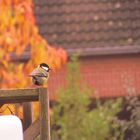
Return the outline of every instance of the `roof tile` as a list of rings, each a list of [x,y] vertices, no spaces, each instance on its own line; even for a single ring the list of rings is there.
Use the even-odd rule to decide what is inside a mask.
[[[37,19],[37,23],[39,26],[40,32],[51,44],[61,46],[65,48],[85,47],[90,48],[96,47],[121,46],[121,47],[129,45],[140,45],[140,0],[109,0],[111,1],[105,0],[51,0],[45,1],[47,0],[35,0],[35,14]]]

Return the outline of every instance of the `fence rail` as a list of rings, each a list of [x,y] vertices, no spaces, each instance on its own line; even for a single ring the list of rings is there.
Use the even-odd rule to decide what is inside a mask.
[[[0,92],[0,106],[10,103],[22,103],[23,105],[23,120],[24,136],[24,140],[34,140],[40,133],[40,140],[50,140],[50,134],[49,111],[49,100],[47,90],[47,88],[31,88],[29,89],[1,89]],[[33,122],[32,117],[32,113],[31,102],[33,102],[34,101],[39,101],[40,108],[39,113],[39,119]]]

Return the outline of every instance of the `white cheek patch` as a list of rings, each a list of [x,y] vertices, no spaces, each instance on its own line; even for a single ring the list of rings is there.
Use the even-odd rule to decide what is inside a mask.
[[[46,70],[47,71],[50,69],[47,67],[42,66],[42,68]]]

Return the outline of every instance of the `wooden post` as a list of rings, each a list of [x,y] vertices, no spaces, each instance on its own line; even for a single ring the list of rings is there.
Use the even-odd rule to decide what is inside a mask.
[[[45,88],[40,88],[39,90],[39,94],[40,110],[40,140],[50,140],[50,124],[49,113],[48,107],[49,108],[48,104],[49,106],[48,101],[49,101],[47,91]]]
[[[31,102],[24,102],[23,105],[23,122],[24,126],[23,124],[23,130],[25,131],[32,123],[32,106]]]

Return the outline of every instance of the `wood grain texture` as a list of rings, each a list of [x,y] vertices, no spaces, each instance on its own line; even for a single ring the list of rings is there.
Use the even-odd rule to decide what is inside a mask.
[[[2,106],[3,104],[12,103],[23,103],[23,108],[24,116],[23,121],[24,131],[24,139],[27,140],[32,140],[38,136],[40,132],[40,140],[50,140],[50,127],[49,110],[49,100],[47,90],[47,88],[39,87],[41,88],[18,89],[1,89],[0,92],[0,105]],[[33,123],[32,122],[32,114],[31,103],[27,103],[34,101],[39,101],[40,105],[39,120],[38,120]]]
[[[28,89],[1,89],[0,92],[0,104],[9,103],[13,103],[26,102],[33,101],[37,101],[39,96],[39,88],[30,88]]]
[[[27,128],[24,132],[24,140],[33,140],[39,135],[40,131],[39,127],[40,129],[40,122],[41,121],[37,120],[33,123],[31,124],[33,125],[29,125],[31,126]]]
[[[45,89],[39,89],[39,95],[40,109],[40,140],[50,140],[50,130],[49,121],[48,106],[48,101],[47,90]]]
[[[25,130],[31,125],[33,121],[32,112],[32,103],[30,102],[24,102],[23,105],[23,130]]]

